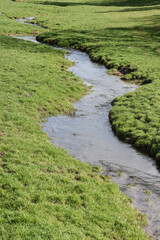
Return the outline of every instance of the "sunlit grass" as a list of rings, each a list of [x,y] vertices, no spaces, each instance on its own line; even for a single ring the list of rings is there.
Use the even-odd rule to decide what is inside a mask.
[[[76,1],[52,1],[32,0],[18,1],[0,0],[1,7],[0,24],[0,51],[1,55],[0,62],[0,77],[1,81],[0,96],[0,139],[1,143],[0,150],[1,182],[1,219],[0,232],[2,240],[42,239],[67,240],[98,239],[96,240],[110,239],[147,239],[146,235],[141,229],[145,222],[145,218],[130,206],[130,199],[123,195],[115,184],[106,177],[99,177],[89,165],[79,162],[70,156],[63,150],[55,147],[50,143],[48,138],[41,130],[40,122],[42,117],[63,113],[67,113],[73,110],[72,102],[81,98],[87,90],[80,80],[66,70],[72,64],[65,60],[63,51],[59,52],[48,46],[27,42],[9,37],[8,35],[43,34],[38,38],[49,43],[55,42],[61,45],[84,49],[89,52],[94,61],[100,61],[107,66],[122,71],[129,69],[129,73],[125,77],[144,83],[153,82],[138,89],[135,93],[129,94],[115,100],[114,106],[111,113],[112,124],[117,134],[127,141],[134,142],[137,147],[148,149],[155,155],[159,153],[159,95],[158,87],[159,83],[159,52],[158,19],[159,10],[156,1],[143,1],[143,6],[137,1],[126,1],[126,5],[121,1],[88,1],[82,0]],[[38,23],[46,28],[45,29],[19,23],[13,20],[15,18],[28,17],[35,16],[34,23]]]
[[[116,134],[124,140],[133,144],[138,148],[148,153],[158,160],[160,159],[160,122],[159,118],[160,108],[159,104],[160,100],[159,93],[160,69],[160,32],[159,27],[160,19],[159,15],[160,11],[160,6],[158,1],[143,1],[143,5],[138,1],[112,1],[108,0],[104,1],[89,1],[62,1],[35,1],[35,5],[42,5],[46,8],[49,6],[54,12],[55,17],[54,21],[50,19],[50,13],[45,17],[44,21],[42,17],[37,18],[40,24],[43,20],[48,28],[53,29],[53,31],[39,35],[38,40],[51,44],[55,43],[64,46],[82,49],[88,52],[93,60],[103,63],[106,67],[110,69],[110,73],[117,73],[117,69],[123,75],[122,79],[133,81],[142,85],[147,83],[148,85],[137,90],[133,93],[131,98],[123,97],[117,99],[110,113],[110,119]]]
[[[26,239],[65,239],[63,240],[72,239],[123,239],[147,239],[146,235],[141,229],[146,221],[144,216],[133,209],[130,205],[130,199],[123,195],[115,184],[111,182],[107,177],[100,177],[91,166],[80,162],[68,155],[66,151],[55,147],[51,144],[47,136],[41,130],[40,122],[42,117],[72,111],[72,102],[80,98],[87,90],[79,78],[68,72],[67,69],[71,64],[65,60],[63,51],[60,52],[48,46],[27,42],[9,37],[1,36],[0,51],[3,57],[0,60],[1,67],[0,74],[1,78],[0,99],[1,108],[0,115],[0,138],[1,144],[0,148],[1,186],[1,214],[0,235],[2,240],[11,239],[19,240]]]

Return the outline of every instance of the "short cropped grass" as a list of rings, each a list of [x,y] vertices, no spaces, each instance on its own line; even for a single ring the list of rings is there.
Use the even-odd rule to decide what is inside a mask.
[[[54,147],[50,142],[46,134],[41,131],[41,127],[39,123],[42,117],[53,115],[60,113],[66,113],[72,111],[72,102],[80,98],[87,90],[79,78],[66,70],[70,66],[70,62],[64,60],[64,51],[60,52],[48,46],[24,41],[5,36],[0,36],[0,51],[3,57],[0,61],[1,68],[0,73],[1,84],[0,93],[1,104],[0,119],[0,152],[1,186],[0,192],[1,200],[0,235],[2,240],[30,240],[50,239],[54,240],[111,239],[149,239],[141,228],[146,222],[145,217],[132,208],[130,204],[130,199],[121,193],[117,186],[106,177],[100,177],[97,173],[97,169],[76,160],[70,156],[67,152],[62,149]]]
[[[121,75],[123,80],[129,80],[141,85],[149,84],[145,86],[142,86],[133,93],[119,98],[114,101],[114,105],[110,113],[110,119],[115,133],[122,139],[127,142],[131,143],[138,148],[149,154],[159,162],[160,158],[160,120],[159,116],[160,112],[160,94],[159,90],[160,72],[160,5],[158,1],[118,0],[113,1],[109,0],[103,1],[99,0],[93,1],[78,0],[73,2],[69,1],[28,1],[33,3],[37,6],[43,5],[44,9],[50,8],[54,13],[54,20],[50,20],[50,13],[47,13],[45,17],[38,17],[36,21],[54,31],[40,34],[37,39],[50,44],[56,43],[62,46],[72,47],[87,51],[90,55],[92,60],[100,62],[104,64],[110,69],[110,73]]]
[[[125,74],[126,78],[133,79],[142,83],[153,82],[140,88],[134,93],[115,100],[115,105],[111,113],[111,119],[115,131],[122,129],[119,135],[124,135],[130,126],[136,127],[135,118],[131,115],[133,108],[137,115],[141,113],[137,120],[141,131],[152,138],[155,131],[151,134],[148,128],[144,129],[145,124],[153,125],[154,119],[157,139],[154,156],[158,154],[159,143],[157,125],[158,117],[154,114],[158,114],[157,99],[159,72],[158,18],[159,8],[157,1],[143,1],[143,6],[137,0],[133,1],[102,1],[98,0],[92,1],[79,0],[71,1],[17,0],[13,1],[7,0],[0,0],[0,51],[1,55],[0,62],[0,79],[1,83],[0,104],[1,108],[0,131],[1,203],[0,232],[2,240],[38,240],[43,239],[62,240],[80,240],[84,239],[109,240],[115,239],[138,240],[149,239],[142,229],[146,221],[145,217],[132,208],[129,199],[121,193],[117,186],[106,177],[98,175],[96,169],[86,164],[79,162],[70,156],[62,149],[53,146],[46,135],[41,131],[40,120],[44,117],[61,113],[70,113],[73,109],[72,102],[81,98],[87,91],[81,80],[66,70],[72,64],[64,59],[64,51],[60,52],[46,45],[42,45],[11,38],[12,35],[42,34],[37,38],[49,43],[58,43],[63,46],[67,46],[84,49],[89,52],[93,60],[102,62],[115,71],[115,69]],[[39,23],[43,28],[21,24],[13,20],[15,18],[28,17],[35,16],[34,23]],[[143,117],[143,111],[147,113],[145,109],[148,109],[148,115]],[[130,116],[130,121],[126,121],[127,116]],[[148,21],[152,27],[146,26]],[[122,127],[128,125],[126,129]],[[127,139],[132,137],[127,135]],[[116,125],[119,120],[120,124]]]
[[[96,174],[95,169],[86,164],[79,162],[67,154],[64,150],[54,147],[49,141],[48,137],[41,131],[41,127],[39,123],[42,117],[64,113],[68,113],[73,110],[72,102],[76,101],[86,93],[87,89],[82,83],[82,81],[66,70],[72,64],[64,59],[64,51],[60,52],[48,46],[27,42],[6,36],[6,35],[23,34],[35,34],[39,31],[44,31],[34,27],[16,22],[3,15],[0,20],[1,24],[0,49],[1,54],[0,63],[1,67],[0,71],[1,87],[0,101],[1,105],[0,132],[0,139],[1,143],[0,150],[1,184],[1,202],[0,235],[2,240],[15,239],[13,240],[32,239],[36,240],[43,239],[65,240],[88,239],[148,239],[142,228],[146,221],[144,216],[133,209],[130,205],[130,199],[123,195],[115,184],[109,181],[108,177],[101,177]],[[13,13],[20,18],[19,13],[16,15],[16,8]]]

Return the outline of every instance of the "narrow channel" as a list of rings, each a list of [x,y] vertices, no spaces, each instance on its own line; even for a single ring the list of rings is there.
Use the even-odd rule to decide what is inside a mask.
[[[65,57],[76,64],[68,69],[81,79],[89,86],[92,86],[92,92],[84,97],[79,101],[74,104],[76,110],[74,116],[63,116],[61,115],[48,118],[47,121],[42,123],[42,130],[47,133],[51,139],[51,141],[55,146],[64,148],[72,155],[81,161],[94,165],[100,165],[102,168],[102,173],[106,175],[110,175],[124,193],[133,199],[133,205],[138,208],[141,212],[146,214],[148,218],[148,224],[146,227],[146,231],[156,239],[160,239],[160,172],[157,167],[155,161],[149,157],[137,151],[130,145],[122,142],[116,137],[112,131],[108,116],[111,108],[111,102],[115,97],[123,95],[127,92],[134,91],[139,86],[122,81],[119,77],[108,75],[107,70],[104,66],[92,62],[87,54],[83,52],[69,49],[69,54]],[[33,35],[25,37],[16,37],[20,39],[32,41],[38,43]]]
[[[160,240],[160,173],[154,160],[134,149],[131,145],[121,142],[114,134],[111,128],[108,116],[111,108],[111,101],[116,97],[122,95],[127,92],[135,90],[137,86],[123,81],[118,77],[108,75],[105,67],[101,65],[92,62],[86,53],[75,50],[69,50],[70,54],[65,57],[68,59],[76,63],[69,70],[82,79],[83,79],[84,83],[92,87],[93,92],[85,96],[81,100],[74,104],[76,111],[74,116],[54,116],[47,119],[48,121],[42,124],[42,130],[48,133],[52,140],[53,145],[67,149],[69,153],[81,161],[86,162],[92,165],[100,165],[102,168],[103,174],[112,176],[112,180],[116,182],[124,193],[133,199],[133,205],[148,216],[148,225],[146,228],[147,232]]]

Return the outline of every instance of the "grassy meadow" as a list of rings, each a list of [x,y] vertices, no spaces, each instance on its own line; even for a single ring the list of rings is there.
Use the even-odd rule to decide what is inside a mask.
[[[72,2],[68,1],[44,1],[34,2],[38,5],[42,4],[47,9],[48,7],[54,11],[54,21],[50,19],[50,15],[48,11],[45,17],[38,17],[35,21],[53,30],[47,33],[43,33],[37,37],[41,41],[49,43],[57,43],[62,46],[72,47],[87,51],[90,55],[92,60],[100,62],[106,65],[110,73],[121,75],[123,80],[127,80],[134,81],[141,85],[148,84],[139,88],[132,94],[127,94],[123,97],[117,98],[110,113],[110,118],[114,131],[119,137],[127,142],[131,143],[136,147],[151,155],[159,162],[160,158],[160,120],[159,116],[160,112],[160,92],[159,88],[160,82],[160,5],[159,1],[122,0],[88,1],[81,0]]]
[[[16,39],[7,36],[1,35],[0,40],[0,52],[2,57],[0,59],[1,69],[0,74],[1,78],[0,99],[1,97],[0,139],[1,143],[0,150],[1,183],[0,196],[1,200],[0,229],[0,238],[3,240],[15,239],[13,240],[32,239],[37,240],[42,239],[65,240],[100,239],[148,239],[146,235],[141,228],[146,222],[145,217],[132,208],[130,204],[130,199],[123,195],[115,184],[111,182],[108,177],[100,177],[97,173],[98,169],[78,161],[73,158],[65,151],[52,145],[47,136],[41,130],[40,122],[42,117],[70,112],[73,108],[71,103],[81,97],[87,90],[80,80],[67,70],[71,63],[64,59],[64,52],[55,50],[49,46],[37,44]]]
[[[5,0],[0,0],[0,100],[0,144],[0,185],[1,210],[0,219],[0,239],[5,240],[38,240],[42,239],[63,240],[104,240],[120,239],[131,240],[142,240],[149,239],[142,229],[147,219],[131,207],[130,201],[108,177],[99,176],[99,169],[80,162],[73,158],[64,150],[53,146],[50,142],[46,134],[41,131],[40,120],[44,117],[73,111],[72,103],[82,97],[87,91],[81,80],[66,70],[72,64],[64,58],[64,50],[58,51],[49,46],[23,41],[11,37],[15,35],[39,35],[37,39],[51,44],[56,42],[60,45],[83,49],[89,53],[93,60],[101,62],[111,69],[112,73],[123,74],[123,78],[129,79],[143,84],[148,82],[133,93],[128,94],[115,100],[110,116],[115,132],[126,141],[132,142],[138,147],[145,149],[158,159],[160,135],[159,128],[159,106],[158,101],[160,97],[158,88],[160,62],[159,55],[160,51],[159,40],[159,8],[158,1],[133,1],[129,0],[123,1],[99,0],[91,1],[79,0],[69,1],[19,0],[15,1]],[[17,22],[13,19],[30,16],[36,16],[32,22],[39,24],[45,28],[40,28]]]

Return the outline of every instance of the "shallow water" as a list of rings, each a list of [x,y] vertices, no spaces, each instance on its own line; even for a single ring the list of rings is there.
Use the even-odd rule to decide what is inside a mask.
[[[88,86],[93,86],[91,94],[85,96],[81,100],[74,104],[76,111],[74,117],[66,116],[59,116],[48,118],[48,122],[43,124],[43,130],[48,133],[51,138],[54,145],[64,147],[74,156],[83,161],[93,164],[113,163],[137,169],[149,174],[160,175],[155,163],[151,158],[144,155],[133,149],[133,147],[128,144],[122,142],[113,134],[108,117],[109,111],[111,107],[111,101],[117,96],[123,95],[124,93],[135,90],[137,86],[132,84],[121,81],[119,77],[108,75],[105,67],[101,65],[91,62],[87,54],[83,52],[72,50],[70,50],[70,54],[66,58],[76,63],[68,70],[72,71],[77,76],[81,77]]]
[[[146,231],[157,239],[160,239],[160,173],[154,160],[134,149],[131,145],[122,142],[113,134],[109,121],[108,116],[111,106],[111,102],[115,97],[120,96],[129,91],[134,91],[137,87],[136,85],[121,81],[119,77],[108,75],[105,66],[91,62],[87,54],[76,50],[69,50],[70,54],[66,55],[66,58],[76,63],[68,70],[82,78],[85,84],[92,87],[93,91],[74,104],[76,111],[73,116],[55,116],[47,119],[48,121],[42,124],[42,130],[48,133],[52,140],[51,140],[54,145],[67,149],[69,153],[78,159],[93,165],[98,165],[102,166],[102,173],[105,175],[110,175],[113,181],[117,183],[122,191],[133,199],[133,205],[148,216],[148,226],[146,227]],[[26,36],[24,37],[16,37],[18,38],[38,43],[34,36]],[[30,20],[29,18],[24,21]]]
[[[74,104],[76,111],[74,116],[54,116],[47,119],[48,121],[42,124],[42,130],[48,133],[51,138],[52,143],[57,146],[67,149],[71,155],[82,161],[86,162],[92,165],[101,165],[103,173],[112,176],[112,180],[116,182],[124,193],[132,198],[134,206],[144,213],[148,215],[148,225],[146,229],[150,235],[160,238],[160,173],[154,160],[137,151],[130,145],[122,142],[116,137],[112,131],[108,116],[111,106],[111,102],[116,96],[120,96],[129,91],[134,91],[137,86],[132,84],[121,81],[119,77],[112,76],[108,75],[105,67],[101,65],[91,62],[87,54],[76,50],[69,50],[70,54],[65,57],[68,59],[75,62],[75,65],[68,69],[71,71],[77,76],[81,77],[88,86],[93,86],[93,91]]]
[[[19,19],[14,19],[17,21],[21,23],[27,24],[39,27],[40,28],[42,27],[37,24],[34,24],[26,21],[28,21],[32,20],[36,17],[29,17],[24,19],[23,18]]]

